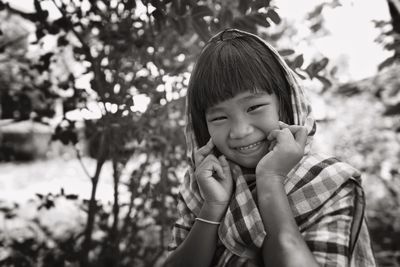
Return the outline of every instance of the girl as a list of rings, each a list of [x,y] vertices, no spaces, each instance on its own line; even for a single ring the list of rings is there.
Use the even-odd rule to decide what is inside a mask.
[[[181,189],[178,206],[181,216],[173,227],[173,239],[169,247],[172,252],[166,261],[165,266],[333,266],[375,266],[363,213],[364,201],[359,174],[354,168],[334,158],[316,154],[311,148],[312,138],[317,128],[311,114],[311,109],[293,73],[274,49],[256,35],[230,28],[214,36],[205,46],[191,75],[187,99],[187,122],[186,133],[189,159],[191,167],[185,176]]]

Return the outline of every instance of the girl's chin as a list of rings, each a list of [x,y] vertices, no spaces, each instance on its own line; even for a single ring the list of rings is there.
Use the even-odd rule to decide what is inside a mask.
[[[260,159],[255,160],[251,160],[247,159],[248,160],[237,161],[236,163],[240,166],[242,170],[245,170],[250,172],[254,172]]]

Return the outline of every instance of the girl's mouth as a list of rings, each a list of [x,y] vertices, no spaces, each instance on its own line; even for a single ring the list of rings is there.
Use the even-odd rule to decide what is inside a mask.
[[[236,147],[235,149],[240,151],[241,152],[251,152],[257,149],[264,141],[259,141],[257,142],[256,142],[252,144],[246,146]]]

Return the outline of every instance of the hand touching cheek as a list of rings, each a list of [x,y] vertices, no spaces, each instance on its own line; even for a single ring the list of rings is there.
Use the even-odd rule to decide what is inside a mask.
[[[216,205],[224,204],[228,205],[232,194],[233,186],[233,182],[229,165],[225,157],[221,156],[218,158],[212,153],[214,145],[211,139],[207,144],[195,152],[195,176],[202,196],[205,202],[209,204],[218,204]]]
[[[288,125],[282,122],[279,122],[280,128],[270,132],[268,139],[274,145],[271,149],[259,162],[256,168],[256,177],[281,176],[286,176],[291,169],[300,161],[303,156],[307,137],[307,132],[306,127],[294,125]]]

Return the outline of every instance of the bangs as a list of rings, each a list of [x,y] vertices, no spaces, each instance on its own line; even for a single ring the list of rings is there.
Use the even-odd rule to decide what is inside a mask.
[[[255,49],[254,44],[250,44],[248,40],[238,38],[218,43],[211,49],[210,45],[206,47],[198,61],[191,78],[192,82],[191,91],[193,98],[193,105],[199,112],[204,112],[209,108],[238,94],[247,91],[254,92],[265,91],[270,94],[274,92],[274,88],[278,87],[277,75],[279,71],[279,66],[271,66],[270,59],[266,60],[265,49],[262,45],[255,42],[261,49]]]

